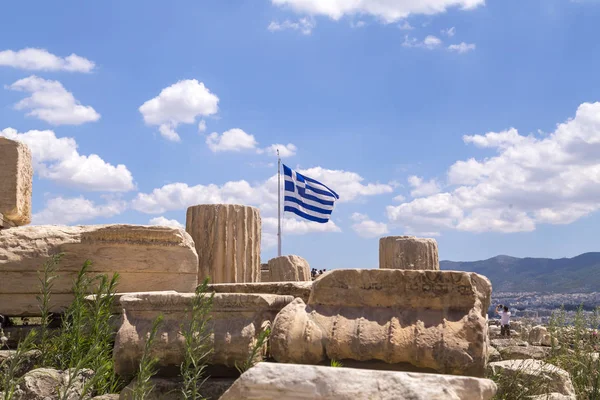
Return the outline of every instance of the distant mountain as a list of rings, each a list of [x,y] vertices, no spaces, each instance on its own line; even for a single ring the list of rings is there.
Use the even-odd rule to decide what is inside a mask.
[[[467,262],[440,261],[441,270],[454,270],[474,272],[484,275],[490,279],[495,292],[545,292],[568,293],[600,291],[600,251],[591,253],[585,253],[572,258],[553,259],[541,258],[518,258],[502,255],[481,261]]]

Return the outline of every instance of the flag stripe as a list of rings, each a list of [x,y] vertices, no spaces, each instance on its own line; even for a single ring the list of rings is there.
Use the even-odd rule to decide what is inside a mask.
[[[339,195],[334,191],[325,185],[313,179],[303,175],[303,176],[307,182],[309,182],[323,186],[324,188],[333,194],[336,199],[339,199]]]
[[[325,209],[314,206],[300,200],[294,197],[289,196],[285,196],[284,199],[285,202],[290,202],[298,204],[300,206],[306,210],[308,210],[323,214],[332,214],[330,213],[334,210],[332,209]]]
[[[326,223],[330,220],[328,219],[315,217],[307,214],[293,207],[289,206],[285,206],[283,211],[286,211],[294,213],[299,216],[308,220],[311,221],[319,223]]]

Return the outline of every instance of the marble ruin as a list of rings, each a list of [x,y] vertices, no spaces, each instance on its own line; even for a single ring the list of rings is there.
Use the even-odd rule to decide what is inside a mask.
[[[411,236],[391,236],[381,238],[379,242],[379,269],[386,269],[419,270],[440,270],[439,263],[437,242],[433,239],[418,238]]]
[[[275,257],[267,262],[267,272],[263,269],[261,269],[261,282],[311,281],[310,267],[307,261],[302,257],[295,255]]]
[[[125,295],[119,300],[123,311],[123,320],[116,337],[114,352],[115,370],[119,375],[131,377],[137,369],[143,352],[145,341],[154,320],[159,314],[163,314],[165,319],[159,330],[152,356],[158,358],[158,366],[166,369],[170,367],[179,368],[184,356],[183,337],[180,332],[183,325],[188,317],[193,293],[147,293]],[[258,336],[264,329],[268,328],[279,311],[294,300],[293,296],[266,294],[229,293],[215,293],[211,316],[212,344],[214,348],[210,363],[234,369],[236,365],[241,365],[249,356]],[[266,349],[261,349],[256,357],[261,360],[265,353]]]
[[[161,290],[193,291],[197,285],[197,255],[191,237],[182,229],[166,227],[125,225],[99,225],[95,226],[29,226],[0,230],[0,273],[3,283],[0,287],[0,314],[12,316],[39,316],[39,307],[36,297],[39,293],[39,273],[44,263],[54,254],[64,253],[58,268],[59,279],[54,281],[52,311],[59,312],[70,304],[73,280],[87,259],[92,261],[90,272],[94,275],[119,273],[119,291],[129,292]]]
[[[308,303],[297,298],[276,316],[270,341],[272,357],[277,361],[285,363],[316,364],[329,360],[351,360],[365,362],[381,361],[387,364],[400,364],[409,365],[420,371],[434,371],[440,373],[483,377],[487,360],[487,312],[490,302],[491,284],[485,277],[472,273],[448,271],[381,270],[335,270],[326,273],[314,282]]]
[[[227,204],[205,204],[187,208],[186,231],[192,236],[199,258],[199,283],[209,276],[212,283],[227,283],[260,282],[260,264],[261,220],[259,210],[253,207]]]
[[[33,170],[31,152],[27,146],[19,142],[0,137],[0,229],[30,224],[31,220],[31,205]]]
[[[26,146],[0,137],[0,312],[1,318],[38,316],[39,273],[51,255],[63,253],[52,292],[52,312],[60,313],[72,300],[72,280],[87,259],[92,262],[90,275],[119,273],[120,280],[112,311],[118,317],[113,355],[116,372],[124,379],[130,379],[138,369],[142,352],[154,319],[161,314],[165,317],[151,351],[160,368],[156,379],[169,381],[183,360],[184,348],[181,330],[189,320],[189,309],[197,286],[209,277],[208,295],[215,294],[210,323],[212,352],[210,363],[212,377],[239,377],[236,367],[244,362],[268,359],[244,373],[221,399],[291,399],[334,398],[489,399],[496,393],[496,383],[482,378],[487,367],[489,351],[487,314],[492,288],[488,279],[472,272],[440,271],[436,240],[404,236],[380,238],[379,269],[328,271],[313,281],[308,261],[296,255],[278,257],[260,264],[261,220],[259,209],[242,205],[220,204],[197,205],[187,208],[186,229],[131,225],[62,226],[25,226],[31,219],[32,156]],[[259,334],[270,327],[271,333],[266,344],[256,349]],[[332,360],[342,361],[347,368],[323,367]],[[547,342],[541,330],[534,339]]]

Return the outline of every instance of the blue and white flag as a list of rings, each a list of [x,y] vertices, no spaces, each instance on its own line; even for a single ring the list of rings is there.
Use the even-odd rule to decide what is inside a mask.
[[[339,199],[338,194],[323,184],[313,179],[303,175],[283,165],[285,183],[284,190],[284,210],[295,214],[310,221],[321,223],[327,223],[334,208],[335,201]]]

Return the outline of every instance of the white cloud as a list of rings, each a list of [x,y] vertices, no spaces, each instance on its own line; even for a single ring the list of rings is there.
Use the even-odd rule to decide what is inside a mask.
[[[199,133],[202,133],[206,131],[207,129],[207,125],[205,121],[206,120],[200,120],[199,124],[198,125],[198,129]]]
[[[53,54],[44,49],[30,48],[27,48],[17,51],[8,50],[0,51],[0,66],[7,66],[27,70],[50,71],[61,71],[89,73],[94,69],[95,65],[92,61],[74,54],[64,57],[60,57]]]
[[[277,150],[279,150],[279,154],[281,158],[287,158],[296,155],[297,148],[294,144],[288,143],[287,145],[279,144],[274,144],[264,149],[264,150],[268,155],[273,156],[277,156]]]
[[[166,226],[176,228],[185,228],[183,224],[182,224],[178,221],[174,219],[168,219],[163,216],[159,216],[161,217],[156,217],[149,220],[149,225]]]
[[[82,197],[71,198],[55,197],[46,202],[46,208],[40,212],[33,214],[32,218],[32,222],[37,225],[44,224],[58,224],[71,225],[83,221],[92,220],[100,217],[107,218],[120,214],[126,209],[126,203],[118,201],[109,201],[103,205],[97,205],[93,202]]]
[[[455,27],[451,27],[451,28],[441,30],[442,35],[449,36],[447,37],[452,37],[455,35],[456,31]]]
[[[432,195],[440,192],[441,190],[438,183],[433,179],[429,181],[425,181],[421,178],[416,176],[411,176],[407,179],[409,184],[413,189],[411,192],[411,196],[416,197],[420,197]]]
[[[443,43],[440,39],[435,36],[429,35],[422,41],[417,40],[416,38],[410,37],[406,35],[403,43],[402,44],[403,47],[414,48],[423,48],[431,50],[439,47]]]
[[[498,155],[481,160],[471,159],[454,163],[448,170],[448,181],[454,188],[450,191],[416,199],[410,202],[386,208],[391,223],[422,230],[433,230],[454,229],[478,232],[488,231],[505,232],[532,231],[539,223],[556,224],[568,224],[600,209],[600,103],[583,103],[578,107],[575,117],[557,126],[554,132],[541,138],[521,135],[513,128],[497,133],[491,132],[484,135],[465,136],[464,141],[481,147],[494,148]]]
[[[405,200],[405,196],[401,195],[398,195],[394,197],[393,200],[397,202],[403,202]]]
[[[468,44],[464,42],[459,43],[461,44],[453,44],[448,46],[448,50],[451,51],[458,52],[456,53],[462,54],[466,53],[470,51],[474,51],[476,49],[476,45],[473,43]]]
[[[329,1],[319,0],[272,0],[272,3],[279,6],[286,6],[299,13],[305,14],[326,16],[332,19],[337,20],[345,16],[360,15],[364,14],[369,15],[381,20],[385,23],[390,23],[398,21],[414,14],[432,15],[445,12],[448,8],[455,7],[459,7],[465,9],[472,9],[480,5],[484,5],[486,0],[355,0],[351,1],[343,0],[333,0]]]
[[[253,135],[249,134],[238,128],[234,128],[227,131],[220,135],[215,132],[211,133],[206,139],[206,142],[211,151],[216,152],[251,150],[256,150],[258,143]]]
[[[178,124],[194,124],[197,116],[209,116],[217,113],[219,99],[202,83],[194,79],[192,80],[182,80],[162,90],[158,96],[146,101],[143,105],[139,107],[139,111],[143,116],[145,123],[149,125],[159,126],[159,133],[168,140],[175,141],[180,141],[179,136],[176,131]]]
[[[352,213],[351,219],[356,222],[352,225],[352,229],[360,236],[366,238],[380,237],[388,233],[389,233],[388,227],[385,223],[381,223],[370,220],[368,216],[364,214],[358,213]]]
[[[356,22],[352,21],[351,20],[350,26],[353,28],[361,28],[367,25],[366,24],[364,21],[360,20]]]
[[[19,80],[7,87],[8,89],[31,93],[31,96],[21,100],[15,105],[15,109],[20,110],[29,110],[27,116],[32,116],[47,122],[53,125],[80,125],[84,123],[96,121],[100,119],[100,115],[90,106],[83,106],[75,98],[72,93],[67,91],[59,81],[46,80],[33,75],[29,77]]]
[[[412,30],[414,29],[413,25],[412,27],[408,21],[404,21],[398,26],[400,30]]]
[[[297,21],[286,20],[280,23],[273,20],[269,25],[267,29],[272,32],[280,31],[285,30],[295,30],[300,32],[305,35],[310,35],[316,24],[313,19],[307,18],[302,18]]]
[[[111,191],[115,192],[131,190],[135,188],[132,175],[125,165],[120,164],[116,166],[106,162],[96,154],[87,155],[80,155],[77,149],[77,144],[74,139],[69,137],[57,138],[54,132],[50,130],[40,131],[34,130],[19,134],[15,129],[7,128],[0,131],[0,135],[10,139],[20,141],[28,145],[32,153],[35,172],[42,178],[52,180],[65,185],[92,191]]]

